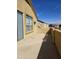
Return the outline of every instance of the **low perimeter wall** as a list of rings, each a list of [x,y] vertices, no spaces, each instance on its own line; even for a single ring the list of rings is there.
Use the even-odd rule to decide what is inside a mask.
[[[52,35],[52,39],[56,46],[60,55],[61,55],[61,31],[57,29],[56,28],[53,32],[53,30],[51,31]]]

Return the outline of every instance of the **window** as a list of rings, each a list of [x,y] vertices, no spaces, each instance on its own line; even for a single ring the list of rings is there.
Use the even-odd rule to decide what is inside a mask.
[[[26,18],[26,32],[29,32],[33,30],[33,26],[32,17],[28,16]]]

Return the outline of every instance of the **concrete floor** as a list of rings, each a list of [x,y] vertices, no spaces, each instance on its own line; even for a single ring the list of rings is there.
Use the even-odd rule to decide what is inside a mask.
[[[56,48],[52,42],[50,35],[50,32],[46,33],[47,34],[43,33],[33,34],[32,35],[27,37],[27,39],[24,39],[19,42],[18,42],[17,46],[18,44],[17,49],[17,59],[60,59],[60,57],[58,53]]]
[[[17,51],[17,59],[37,59],[38,54],[42,43],[43,42],[42,38],[43,39],[45,34],[37,34],[39,35],[32,34],[30,38],[30,36],[27,37],[27,39],[23,39],[22,41],[18,42]]]

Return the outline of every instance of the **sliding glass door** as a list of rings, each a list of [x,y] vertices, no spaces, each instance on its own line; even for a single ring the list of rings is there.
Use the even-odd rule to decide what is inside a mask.
[[[17,39],[19,40],[23,39],[23,14],[22,13],[18,11],[17,14]]]

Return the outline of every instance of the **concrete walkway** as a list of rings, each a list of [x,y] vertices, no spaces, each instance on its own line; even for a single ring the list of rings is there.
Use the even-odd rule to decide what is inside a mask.
[[[50,32],[45,33],[47,34],[43,33],[41,33],[35,34],[35,33],[30,36],[27,37],[27,39],[23,39],[22,41],[18,42],[17,51],[17,59],[60,59],[60,56],[59,56],[56,48],[52,42],[50,34]]]
[[[27,37],[27,39],[23,39],[22,41],[18,42],[17,51],[17,59],[37,59],[38,54],[42,43],[44,41],[42,39],[44,38],[45,34],[41,33],[43,34],[38,34],[36,35],[35,33]]]
[[[52,39],[51,33],[50,29],[46,34],[44,38],[43,39],[43,40],[39,53],[37,57],[37,59],[61,59],[61,58],[55,45]]]

